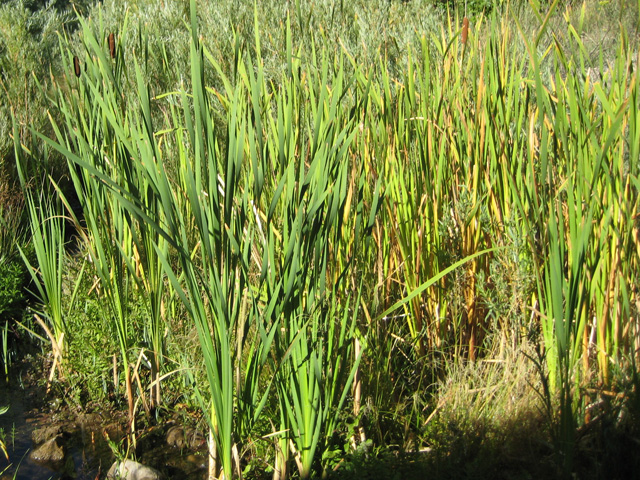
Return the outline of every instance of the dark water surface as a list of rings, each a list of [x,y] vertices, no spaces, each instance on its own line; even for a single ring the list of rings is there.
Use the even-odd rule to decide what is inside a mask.
[[[37,480],[73,478],[80,480],[102,478],[110,464],[111,452],[99,436],[80,430],[71,436],[67,436],[60,442],[66,453],[64,462],[54,465],[45,465],[32,460],[29,454],[34,448],[32,441],[32,430],[52,425],[53,417],[40,411],[44,402],[44,391],[31,380],[27,381],[23,376],[27,374],[15,365],[8,381],[4,377],[0,378],[0,408],[9,406],[8,411],[0,416],[0,438],[4,441],[9,459],[0,451],[0,479]]]
[[[9,407],[0,417],[0,438],[5,442],[9,460],[0,450],[0,480],[37,480],[60,479],[91,480],[104,479],[115,458],[103,435],[106,431],[113,440],[119,431],[124,431],[116,413],[107,409],[98,413],[77,413],[64,405],[63,401],[56,399],[57,406],[47,404],[54,398],[46,394],[42,375],[25,362],[11,366],[8,380],[0,373],[0,408]],[[179,419],[170,419],[139,430],[137,452],[132,452],[141,462],[162,472],[167,479],[200,480],[206,477],[206,444],[193,449],[177,448],[168,444],[167,434],[172,425],[183,426]],[[32,459],[30,454],[37,446],[32,443],[32,435],[35,430],[52,426],[60,432],[57,443],[62,446],[65,454],[64,461],[53,464],[43,464]]]

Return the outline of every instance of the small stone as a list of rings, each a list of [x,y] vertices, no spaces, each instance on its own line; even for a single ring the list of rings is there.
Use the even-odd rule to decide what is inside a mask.
[[[116,461],[110,469],[107,475],[107,479],[134,480],[161,480],[164,478],[162,474],[156,470],[131,460],[125,460],[124,462]]]
[[[59,425],[55,425],[53,426],[45,427],[33,430],[32,435],[32,440],[34,444],[39,445],[44,443],[59,436],[62,431]]]
[[[57,437],[51,438],[31,452],[30,456],[35,462],[52,463],[61,462],[64,458],[64,450],[57,442]]]
[[[184,433],[186,443],[187,447],[192,449],[196,449],[202,446],[206,443],[206,440],[202,433],[195,429],[191,428],[185,428]]]
[[[166,438],[167,444],[170,446],[176,447],[181,450],[185,445],[185,441],[184,428],[180,426],[176,425],[177,426],[173,426],[168,430]]]

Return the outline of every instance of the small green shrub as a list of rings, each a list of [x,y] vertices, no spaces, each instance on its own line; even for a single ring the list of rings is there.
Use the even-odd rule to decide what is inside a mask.
[[[19,316],[19,311],[25,300],[24,292],[27,272],[18,252],[17,245],[24,245],[26,228],[24,213],[24,200],[21,193],[8,179],[8,175],[0,170],[0,319],[9,318]],[[2,170],[7,170],[4,165]]]
[[[71,366],[65,374],[65,381],[57,386],[64,390],[65,396],[72,405],[80,405],[108,400],[116,400],[113,372],[113,354],[119,350],[116,339],[103,298],[100,293],[100,286],[96,284],[93,275],[83,275],[74,303],[75,308],[71,309],[66,317],[69,344],[67,364]],[[81,252],[68,259],[62,287],[66,293],[64,300],[68,301],[75,282],[83,268],[86,252]],[[67,311],[66,303],[63,308]]]
[[[0,319],[4,319],[16,317],[19,313],[24,304],[25,298],[24,294],[25,272],[24,267],[18,259],[0,259]]]

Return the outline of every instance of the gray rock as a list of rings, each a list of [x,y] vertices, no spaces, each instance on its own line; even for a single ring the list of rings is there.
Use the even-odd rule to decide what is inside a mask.
[[[123,462],[118,461],[114,462],[107,475],[107,479],[120,480],[163,480],[164,478],[162,474],[156,470],[131,460],[126,460]]]
[[[48,440],[31,452],[30,456],[34,461],[39,462],[54,463],[61,462],[64,458],[64,450],[57,442],[58,438],[55,437]]]

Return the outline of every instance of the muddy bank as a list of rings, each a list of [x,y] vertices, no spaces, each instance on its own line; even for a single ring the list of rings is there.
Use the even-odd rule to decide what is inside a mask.
[[[124,453],[126,449],[123,441],[126,423],[121,414],[108,408],[89,408],[85,411],[71,409],[57,399],[46,395],[42,380],[43,374],[31,363],[13,364],[9,379],[0,378],[0,407],[8,407],[7,412],[0,416],[0,438],[5,442],[8,458],[0,450],[0,479],[36,480],[61,479],[93,480],[106,478],[108,471],[116,459],[114,452]],[[142,428],[138,433],[135,451],[129,450],[129,457],[156,469],[168,478],[199,480],[206,477],[206,443],[202,434],[192,427],[182,424],[178,415],[156,424]],[[107,438],[112,442],[110,447]]]

